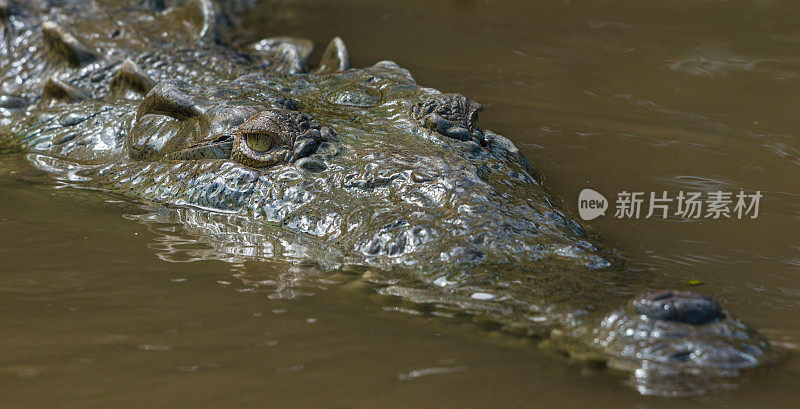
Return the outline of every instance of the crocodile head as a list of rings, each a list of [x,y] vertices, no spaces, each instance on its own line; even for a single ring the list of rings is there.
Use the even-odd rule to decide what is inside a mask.
[[[531,177],[528,162],[506,138],[476,126],[481,105],[462,96],[418,87],[407,71],[388,61],[369,68],[322,75],[251,74],[230,82],[200,87],[177,81],[160,82],[144,99],[128,132],[126,146],[133,161],[128,176],[120,178],[118,166],[114,166],[114,179],[126,181],[121,187],[161,201],[218,210],[245,217],[246,221],[234,223],[240,236],[245,223],[253,230],[245,242],[264,253],[291,258],[308,257],[337,265],[352,263],[411,273],[415,281],[386,287],[383,292],[419,303],[486,314],[506,325],[519,325],[519,314],[531,314],[560,323],[548,342],[565,332],[571,341],[557,343],[557,348],[575,356],[599,356],[616,368],[632,369],[634,384],[644,393],[673,394],[694,393],[741,369],[756,366],[768,356],[768,344],[710,297],[692,293],[668,291],[635,296],[634,287],[610,291],[604,282],[624,280],[592,244],[581,228],[549,203],[539,183]],[[203,219],[203,232],[216,231],[230,237],[229,218],[224,223]],[[491,300],[483,300],[474,294],[490,294]],[[310,239],[298,241],[298,232]]]
[[[652,283],[614,263],[573,220],[557,207],[534,176],[528,161],[507,138],[477,126],[481,105],[463,96],[419,87],[408,72],[390,61],[362,69],[349,69],[346,51],[338,38],[330,44],[316,73],[302,74],[309,51],[305,43],[285,38],[259,43],[265,62],[212,43],[193,43],[178,49],[169,43],[147,53],[117,51],[120,58],[105,60],[56,25],[31,23],[28,35],[20,36],[19,59],[24,59],[37,35],[45,42],[42,57],[60,50],[59,65],[42,65],[42,85],[16,77],[15,97],[0,95],[0,136],[25,144],[32,162],[69,184],[108,191],[165,206],[148,217],[159,222],[164,213],[213,247],[215,257],[267,259],[295,264],[315,264],[327,270],[354,268],[379,286],[381,293],[400,297],[425,311],[488,322],[487,326],[539,341],[577,358],[597,359],[632,371],[634,384],[645,393],[694,393],[743,368],[756,366],[770,357],[768,343],[707,296],[679,292],[645,293]]]

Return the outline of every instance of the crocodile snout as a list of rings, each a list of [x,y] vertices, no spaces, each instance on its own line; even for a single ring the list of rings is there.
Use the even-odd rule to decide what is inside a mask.
[[[601,323],[592,330],[593,342],[613,357],[630,362],[650,362],[651,366],[657,364],[654,370],[681,371],[725,371],[754,367],[771,356],[768,342],[739,319],[722,309],[718,302],[709,296],[684,291],[658,291],[638,296],[625,306],[604,317]]]
[[[633,301],[636,311],[652,319],[671,321],[694,325],[701,325],[713,322],[723,317],[722,309],[714,299],[708,296],[689,292],[669,291],[661,291],[654,293],[647,294]]]

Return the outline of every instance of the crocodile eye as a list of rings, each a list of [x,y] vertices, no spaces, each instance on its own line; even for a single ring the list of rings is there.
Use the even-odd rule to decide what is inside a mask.
[[[234,139],[233,148],[231,158],[236,161],[246,166],[261,168],[288,162],[291,157],[291,150],[287,149],[282,142],[282,138],[278,134],[262,130],[254,131],[247,130],[239,132]]]
[[[234,138],[230,158],[235,161],[245,166],[260,168],[292,164],[299,159],[304,158],[316,151],[324,135],[330,136],[330,132],[327,128],[323,128],[310,117],[295,111],[279,109],[270,109],[256,114],[240,125]]]
[[[275,138],[273,135],[266,133],[244,133],[243,135],[245,142],[249,148],[256,152],[260,153],[264,153],[268,152],[273,149],[276,145]]]

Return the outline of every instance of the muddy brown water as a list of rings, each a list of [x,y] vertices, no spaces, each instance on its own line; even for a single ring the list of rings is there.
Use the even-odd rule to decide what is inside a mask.
[[[346,40],[355,67],[390,59],[411,70],[419,84],[470,96],[486,106],[479,123],[512,139],[544,175],[547,187],[577,216],[577,196],[584,187],[599,191],[612,201],[606,216],[584,223],[627,258],[629,267],[684,289],[690,279],[702,282],[692,289],[712,295],[770,339],[783,356],[778,364],[746,373],[725,390],[688,398],[648,397],[625,385],[626,376],[609,371],[595,371],[468,325],[460,326],[383,309],[370,292],[322,280],[314,291],[292,289],[292,266],[206,259],[202,240],[180,233],[180,226],[139,222],[133,216],[145,212],[137,205],[92,192],[80,192],[37,182],[18,154],[3,154],[0,163],[0,408],[189,407],[491,407],[782,408],[798,406],[800,328],[800,140],[800,2],[770,0],[736,1],[409,1],[321,1],[265,2],[248,15],[239,37],[243,41],[281,34],[312,38],[320,49],[335,34]],[[759,218],[743,220],[619,219],[613,217],[617,192],[743,191],[762,191]]]

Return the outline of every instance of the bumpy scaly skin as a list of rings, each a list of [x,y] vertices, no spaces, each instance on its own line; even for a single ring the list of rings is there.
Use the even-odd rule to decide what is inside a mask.
[[[476,125],[478,113],[483,110],[483,106],[459,94],[437,94],[416,103],[412,111],[413,117],[422,125],[443,135],[465,141],[473,140],[482,144],[486,142],[482,132]]]
[[[462,96],[419,87],[408,72],[390,61],[351,70],[342,40],[332,41],[312,74],[306,74],[311,42],[283,37],[261,41],[244,53],[222,44],[222,21],[236,21],[235,13],[220,19],[221,10],[241,10],[243,5],[194,0],[183,6],[154,1],[40,2],[0,2],[0,145],[26,149],[31,163],[65,183],[123,194],[135,199],[166,205],[186,229],[210,240],[218,254],[301,263],[312,261],[325,268],[362,271],[386,293],[444,314],[470,316],[507,332],[536,339],[578,357],[606,361],[615,367],[634,369],[634,383],[645,393],[695,392],[738,369],[757,366],[770,357],[768,343],[710,298],[692,293],[665,292],[634,296],[647,286],[642,277],[609,264],[579,225],[557,209],[531,174],[528,161],[508,139],[475,125],[481,105]]]

